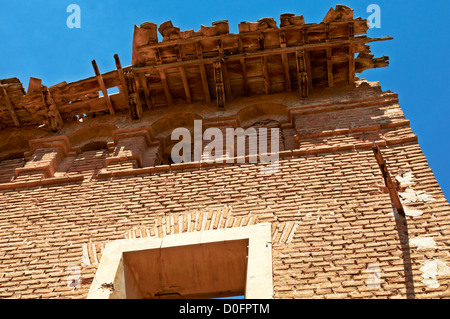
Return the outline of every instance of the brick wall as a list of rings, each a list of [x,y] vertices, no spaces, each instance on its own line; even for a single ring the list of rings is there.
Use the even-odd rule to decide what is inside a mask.
[[[53,176],[35,178],[32,183],[17,182],[16,168],[27,167],[32,161],[21,159],[0,162],[0,298],[86,298],[106,243],[118,239],[157,236],[161,237],[173,233],[235,227],[264,222],[272,222],[273,271],[274,298],[448,298],[450,273],[449,240],[450,208],[395,98],[388,94],[371,95],[369,99],[350,97],[346,102],[338,103],[323,101],[309,105],[300,100],[283,97],[292,118],[289,136],[296,135],[296,140],[281,152],[278,172],[270,175],[260,174],[261,164],[227,164],[213,165],[187,164],[154,166],[145,162],[141,168],[126,161],[108,163],[107,159],[118,154],[117,146],[127,147],[126,139],[107,148],[66,155],[60,162]],[[373,140],[379,145],[392,177],[396,180],[406,213],[405,219],[395,212],[379,167],[371,148]],[[140,152],[148,146],[142,140],[136,151]]]

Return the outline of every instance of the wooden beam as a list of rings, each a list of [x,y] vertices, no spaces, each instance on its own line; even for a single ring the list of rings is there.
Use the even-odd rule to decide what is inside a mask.
[[[217,56],[219,57],[208,58],[177,62],[164,64],[165,63],[134,68],[134,72],[147,72],[156,69],[165,69],[183,66],[185,67],[189,66],[193,66],[201,64],[212,64],[217,61],[223,60],[227,61],[237,61],[243,58],[251,58],[263,56],[277,55],[285,53],[294,53],[299,50],[304,49],[305,51],[316,50],[324,50],[328,48],[347,46],[351,44],[365,43],[369,43],[377,41],[381,41],[392,40],[392,37],[370,38],[360,37],[356,37],[351,39],[345,39],[333,42],[325,43],[326,42],[318,43],[304,44],[302,45],[283,48],[266,49],[262,51],[256,51],[225,56],[223,57]]]
[[[259,41],[260,49],[263,50],[264,50],[265,46],[264,45],[264,33],[260,32],[259,35]]]
[[[206,69],[204,64],[199,64],[199,67],[201,76],[202,84],[205,100],[207,103],[211,103],[211,99],[209,87],[208,80],[206,72]],[[196,49],[197,57],[199,60],[203,60],[203,49],[201,43],[202,42],[196,42]]]
[[[265,56],[261,57],[261,61],[263,74],[264,79],[265,91],[266,94],[270,94],[271,87],[270,86],[270,79],[269,75],[267,58],[268,57]]]
[[[120,60],[118,54],[115,54],[114,57],[116,65],[117,70],[117,74],[119,78],[121,85],[119,89],[120,91],[127,99],[128,101],[128,94],[129,96],[127,84],[125,79],[123,71]]]
[[[43,86],[41,92],[42,100],[45,110],[45,115],[49,123],[49,128],[50,128],[52,132],[56,132],[60,131],[63,125],[63,121],[55,102],[54,101],[50,92],[47,87]]]
[[[227,96],[227,100],[231,101],[233,98],[230,81],[229,80],[228,70],[226,64],[226,62],[223,58],[220,62],[222,71],[223,81],[224,86],[226,95]]]
[[[242,58],[240,60],[241,70],[243,78],[244,86],[244,92],[245,96],[249,96],[250,92],[248,83],[246,67],[245,60],[246,59]]]
[[[378,164],[382,173],[385,184],[388,189],[390,196],[391,200],[397,211],[400,215],[405,216],[403,205],[399,197],[398,192],[390,175],[385,161],[383,158],[380,148],[374,142],[373,151]]]
[[[206,72],[205,65],[204,64],[200,64],[199,69],[200,67],[200,72],[201,76],[203,89],[206,102],[209,103],[211,102],[211,99],[209,87],[208,80]]]
[[[186,99],[188,103],[192,103],[192,98],[189,86],[189,84],[185,68],[184,67],[180,67],[179,69],[185,93]]]
[[[284,68],[285,88],[287,92],[291,92],[292,90],[292,86],[290,77],[290,73],[288,61],[288,57],[287,53],[282,53],[281,55],[283,67]],[[280,30],[279,33],[280,48],[286,48],[286,37],[285,32]]]
[[[5,87],[5,85],[0,85],[2,94],[5,99],[8,110],[11,117],[16,127],[20,127],[20,122],[14,108],[14,106],[11,99],[10,98]]]
[[[309,93],[308,77],[307,68],[306,58],[306,54],[305,50],[300,50],[296,52],[297,72],[299,91],[302,97],[304,98],[308,97]]]
[[[160,69],[159,71],[163,87],[166,97],[167,101],[169,106],[173,105],[173,101],[171,93],[168,85],[166,76],[165,71],[164,69]]]
[[[292,87],[290,75],[288,60],[288,55],[285,53],[284,52],[281,56],[282,58],[282,62],[284,69],[285,87],[287,92],[291,92],[292,91]]]
[[[214,77],[216,89],[216,98],[217,106],[222,109],[225,105],[225,92],[223,80],[223,73],[222,64],[219,60],[213,64],[214,72]]]
[[[310,52],[309,50],[305,50],[305,58],[306,70],[308,86],[308,94],[311,94],[313,90],[312,72],[311,65],[311,61]]]
[[[334,85],[333,66],[332,57],[332,49],[330,48],[326,48],[326,55],[327,67],[328,81],[328,85],[329,87],[333,87]]]
[[[150,91],[148,85],[147,78],[145,73],[140,73],[138,74],[139,78],[139,81],[144,93],[145,98],[148,109],[153,109],[153,104],[151,98]]]
[[[105,98],[108,109],[111,115],[114,115],[115,113],[114,109],[105,85],[101,74],[98,68],[97,64],[95,60],[92,60],[92,63],[95,73],[97,79],[102,92],[104,97]]]
[[[135,120],[142,118],[143,114],[143,110],[142,106],[141,101],[137,92],[136,84],[136,80],[134,75],[132,71],[127,71],[129,72],[124,73],[124,75],[128,92],[128,102],[130,109],[130,116]]]

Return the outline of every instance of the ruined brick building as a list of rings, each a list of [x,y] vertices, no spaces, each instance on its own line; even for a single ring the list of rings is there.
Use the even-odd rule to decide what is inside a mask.
[[[0,79],[0,298],[203,298],[238,295],[256,298],[448,298],[450,273],[449,238],[450,208],[403,113],[396,93],[382,91],[380,85],[354,76],[368,69],[388,66],[388,57],[373,58],[368,43],[391,38],[367,38],[368,21],[353,17],[353,10],[342,5],[330,10],[321,23],[306,25],[302,16],[282,14],[279,23],[270,18],[240,23],[237,35],[229,32],[228,21],[218,21],[197,31],[181,31],[169,21],[159,26],[148,22],[134,28],[132,65],[123,68],[116,54],[117,69],[102,74],[93,60],[93,77],[70,83],[65,82],[48,87],[31,77],[27,91],[17,79]],[[236,163],[197,161],[175,164],[171,161],[172,131],[179,126],[193,130],[195,120],[202,120],[202,128],[279,128],[279,169],[271,174],[261,174],[262,163],[239,162],[228,144],[225,154]],[[107,89],[118,87],[118,93],[110,94]]]

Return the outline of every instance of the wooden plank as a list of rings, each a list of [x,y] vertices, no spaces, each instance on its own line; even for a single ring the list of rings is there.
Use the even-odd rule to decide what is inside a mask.
[[[15,111],[14,106],[12,102],[4,85],[0,85],[3,97],[5,98],[6,104],[8,108],[9,113],[16,127],[20,127],[20,122],[18,117]]]
[[[189,86],[189,83],[187,78],[186,71],[184,67],[180,67],[179,69],[185,93],[186,99],[188,103],[192,103],[192,98]]]
[[[111,115],[114,115],[115,113],[113,106],[110,99],[104,82],[101,74],[98,68],[97,64],[95,60],[92,60],[92,63],[95,73],[97,79],[102,92],[104,97],[105,98],[108,109]]]

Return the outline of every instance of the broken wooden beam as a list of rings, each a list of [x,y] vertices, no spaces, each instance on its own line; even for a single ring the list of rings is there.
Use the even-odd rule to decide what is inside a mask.
[[[42,102],[45,109],[45,116],[48,122],[50,130],[53,132],[59,132],[63,125],[63,121],[59,111],[52,97],[51,93],[46,86],[42,86],[41,94],[42,98]]]
[[[387,165],[382,155],[380,148],[375,143],[372,149],[374,153],[376,159],[382,173],[385,184],[388,189],[392,203],[400,215],[405,216],[405,212],[397,190],[388,170]]]
[[[129,72],[124,72],[124,77],[125,79],[128,92],[128,102],[130,109],[130,116],[135,120],[137,120],[141,118],[143,114],[143,110],[139,96],[136,86],[136,80],[134,76],[132,71],[127,71]]]
[[[126,98],[128,101],[128,90],[126,82],[120,60],[118,54],[115,54],[114,57],[116,65],[117,71],[117,72],[121,85],[119,89],[120,91]]]
[[[6,102],[6,104],[8,108],[9,113],[16,127],[20,127],[20,122],[18,117],[15,111],[13,103],[9,96],[7,91],[5,87],[7,87],[4,85],[0,85],[2,94]]]
[[[103,80],[103,78],[98,68],[97,64],[95,60],[92,60],[92,63],[98,83],[105,99],[106,101],[107,107],[111,115],[114,115],[115,113],[111,100],[107,91],[107,89]]]

